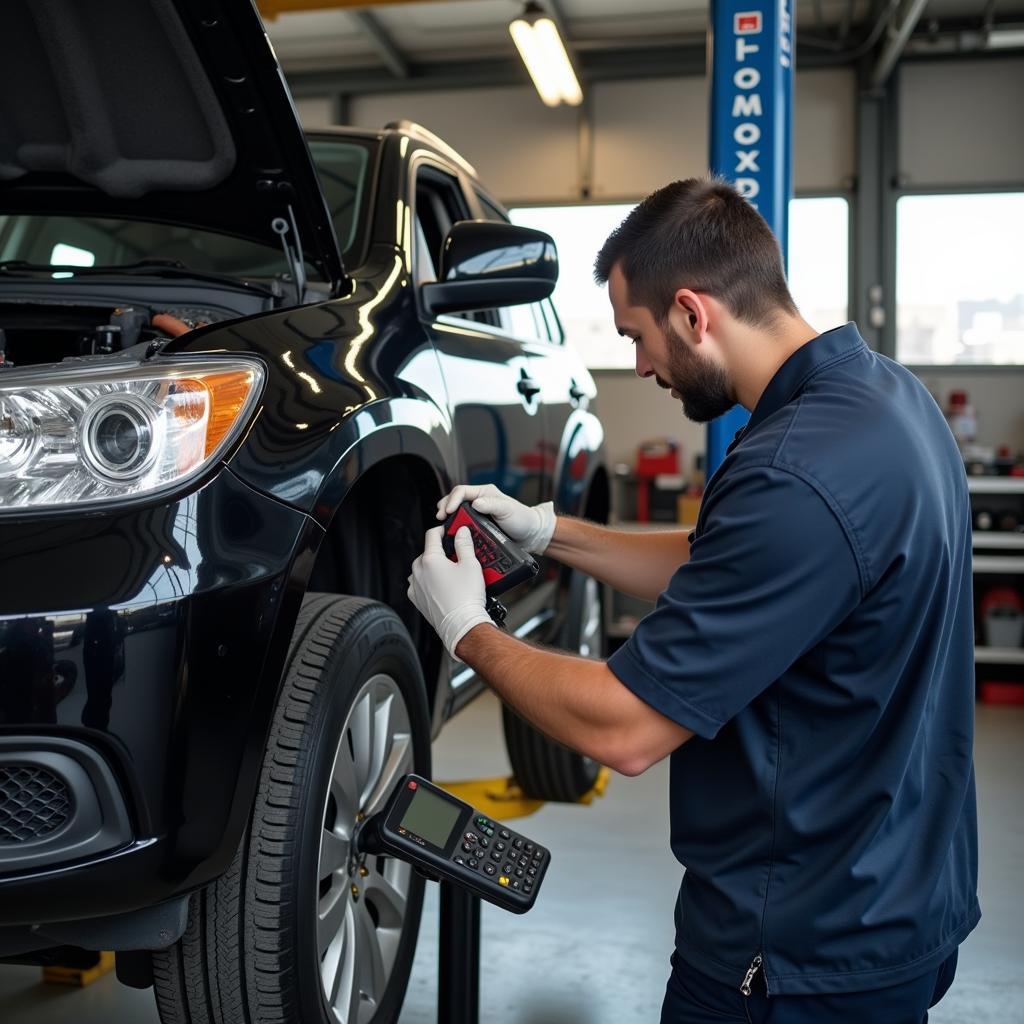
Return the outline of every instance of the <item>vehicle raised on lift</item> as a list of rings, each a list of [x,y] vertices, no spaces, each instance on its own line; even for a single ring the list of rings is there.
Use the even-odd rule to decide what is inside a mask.
[[[71,950],[116,950],[121,980],[154,990],[164,1024],[276,1022],[379,1024],[397,1019],[412,963],[424,881],[397,859],[355,855],[350,839],[408,771],[429,776],[431,738],[482,686],[467,669],[451,662],[406,596],[407,576],[441,496],[456,482],[491,482],[529,504],[553,498],[561,511],[606,520],[609,498],[593,379],[566,345],[551,299],[558,259],[548,235],[513,225],[466,161],[421,127],[399,122],[379,131],[303,131],[255,9],[225,0],[13,0],[0,11],[0,64],[18,83],[0,99],[0,962],[66,962]],[[601,592],[593,581],[542,560],[538,577],[504,596],[510,631],[594,655],[602,654]],[[592,785],[598,766],[544,738],[506,711],[505,738],[518,780],[536,796],[572,800]]]

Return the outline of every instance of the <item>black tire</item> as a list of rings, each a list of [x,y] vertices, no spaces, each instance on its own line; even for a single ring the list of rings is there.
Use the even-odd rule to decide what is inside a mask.
[[[387,606],[363,599],[311,593],[300,611],[271,729],[249,828],[226,875],[192,897],[187,930],[178,944],[152,955],[156,1000],[162,1024],[392,1024],[397,1021],[411,969],[422,907],[424,880],[406,865],[384,857],[352,861],[345,838],[359,816],[342,811],[346,798],[364,817],[380,809],[392,789],[387,781],[411,770],[430,775],[430,734],[424,684],[416,652],[400,619]],[[341,964],[352,956],[347,1010],[336,1016],[329,1010],[321,971],[345,982]],[[329,908],[327,923],[317,932],[321,911]]]
[[[525,794],[533,798],[561,802],[575,802],[593,787],[601,767],[597,762],[568,748],[544,735],[506,706],[503,710],[503,724],[506,746],[514,776]],[[606,649],[606,637],[603,619],[604,604],[603,589],[594,579],[574,570],[570,577],[564,622],[560,639],[560,647],[591,658],[603,659]],[[595,601],[597,620],[596,633],[591,617],[595,612]]]

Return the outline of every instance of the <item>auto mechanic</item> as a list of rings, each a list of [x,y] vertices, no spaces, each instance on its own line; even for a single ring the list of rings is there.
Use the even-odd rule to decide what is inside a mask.
[[[933,398],[908,370],[869,349],[853,323],[820,334],[801,317],[788,290],[777,242],[762,217],[729,184],[691,178],[659,189],[635,207],[597,255],[594,277],[607,285],[617,330],[636,345],[636,373],[668,390],[690,420],[708,422],[738,403],[752,413],[705,492],[694,532],[625,533],[555,514],[551,503],[529,508],[491,486],[458,486],[439,503],[438,519],[469,499],[520,544],[657,605],[608,661],[592,661],[526,644],[495,628],[485,609],[484,581],[467,530],[456,537],[457,563],[444,557],[440,528],[430,531],[410,577],[409,597],[436,629],[450,654],[472,667],[506,703],[548,736],[629,776],[670,756],[671,846],[685,870],[676,905],[676,942],[662,1013],[662,1024],[728,1020],[786,1024],[847,1022],[919,1024],[953,981],[958,946],[978,922],[976,809],[972,752],[974,685],[969,503],[962,458]]]

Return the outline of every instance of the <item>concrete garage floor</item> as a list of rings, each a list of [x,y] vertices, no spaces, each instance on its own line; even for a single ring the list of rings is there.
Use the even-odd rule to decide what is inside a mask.
[[[662,764],[636,780],[614,777],[605,797],[590,807],[548,807],[518,823],[522,830],[550,847],[554,858],[538,904],[522,919],[484,905],[481,1021],[485,1024],[618,1024],[656,1021],[667,972],[672,933],[671,914],[679,871],[667,849],[667,765]],[[1024,932],[1024,831],[1018,781],[1024,774],[1024,708],[978,707],[977,760],[981,822],[981,877],[982,923],[961,949],[959,976],[950,993],[929,1017],[932,1024],[1011,1024],[1024,1022],[1024,972],[1018,952]],[[0,1020],[5,1024],[158,1024],[151,993],[123,989],[111,975],[82,991],[42,985],[38,969],[0,967]],[[497,701],[486,695],[451,722],[435,748],[435,775],[441,779],[458,779],[506,773]],[[430,884],[418,951],[401,1024],[436,1024],[437,887]]]

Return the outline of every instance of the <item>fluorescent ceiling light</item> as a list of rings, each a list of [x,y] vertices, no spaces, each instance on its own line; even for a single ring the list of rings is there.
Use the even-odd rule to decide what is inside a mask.
[[[988,49],[999,49],[1024,47],[1024,29],[1014,28],[994,29],[988,34],[987,45]]]
[[[542,100],[547,106],[554,107],[563,102],[575,106],[582,102],[583,94],[557,27],[552,19],[544,15],[537,3],[529,3],[522,17],[515,20],[509,26],[511,36]]]

